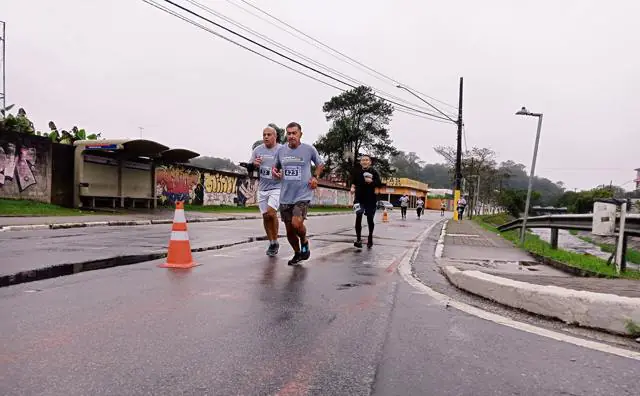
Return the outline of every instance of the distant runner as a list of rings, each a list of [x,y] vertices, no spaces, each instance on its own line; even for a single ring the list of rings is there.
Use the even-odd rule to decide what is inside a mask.
[[[271,257],[276,256],[279,250],[278,235],[278,225],[277,211],[279,207],[279,203],[281,190],[281,184],[280,180],[273,177],[272,173],[272,169],[275,164],[276,155],[281,146],[276,142],[277,134],[276,130],[270,127],[263,129],[263,143],[255,148],[252,153],[249,163],[248,172],[259,170],[258,205],[263,217],[263,223],[265,231],[269,241],[269,246],[265,254]]]
[[[352,181],[351,192],[355,194],[354,203],[360,204],[360,208],[356,213],[356,224],[355,222],[356,240],[353,245],[358,248],[362,248],[361,234],[362,228],[362,220],[363,214],[367,217],[368,231],[368,236],[367,247],[371,248],[373,244],[374,218],[376,210],[376,197],[375,188],[381,186],[381,180],[377,171],[371,167],[371,158],[367,155],[363,155],[360,160],[362,169],[357,170],[352,177]]]
[[[424,201],[420,198],[419,197],[416,203],[417,207],[416,209],[417,213],[418,220],[419,219],[420,219],[424,211]]]
[[[287,263],[294,266],[303,260],[307,260],[310,256],[309,242],[306,235],[306,228],[304,223],[309,205],[313,197],[313,191],[318,185],[317,179],[323,170],[324,164],[317,151],[312,145],[301,143],[302,129],[298,123],[292,122],[287,125],[286,130],[288,144],[281,147],[277,154],[273,174],[276,178],[281,179],[280,210],[281,216],[286,226],[287,238],[294,251],[294,257]],[[311,173],[311,161],[316,166],[315,177]]]
[[[458,201],[457,203],[458,217],[458,221],[462,221],[463,219],[463,214],[467,204],[467,202],[463,195]]]
[[[406,194],[402,196],[401,196],[399,200],[401,208],[401,213],[402,219],[406,219],[408,205],[409,203],[409,198]]]
[[[445,211],[447,207],[447,205],[445,201],[443,199],[441,202],[441,217],[444,216]]]

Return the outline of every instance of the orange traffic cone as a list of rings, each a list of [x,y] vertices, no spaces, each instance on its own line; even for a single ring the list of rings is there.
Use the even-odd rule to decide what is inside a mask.
[[[197,265],[193,262],[187,228],[187,224],[184,209],[184,203],[181,201],[177,201],[176,205],[170,241],[169,242],[167,262],[159,266],[165,268],[171,268],[188,269]]]
[[[388,213],[386,207],[383,212],[382,220],[383,222],[387,222],[389,221],[388,217]]]

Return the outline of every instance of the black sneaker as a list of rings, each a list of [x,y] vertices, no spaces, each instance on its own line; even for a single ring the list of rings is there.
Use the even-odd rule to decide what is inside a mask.
[[[369,236],[368,238],[367,247],[370,248],[373,246],[373,241],[372,236]]]
[[[295,265],[299,265],[299,264],[302,260],[300,253],[296,252],[293,257],[293,258],[288,261],[288,265],[292,266]]]
[[[358,238],[354,243],[354,246],[357,248],[362,248],[363,245],[361,239]]]
[[[279,251],[279,244],[277,243],[273,243],[275,244],[270,244],[269,248],[267,249],[266,254],[271,257],[273,257],[277,255]]]
[[[301,247],[300,256],[301,260],[308,260],[310,257],[309,241],[308,241],[304,243],[301,243]]]

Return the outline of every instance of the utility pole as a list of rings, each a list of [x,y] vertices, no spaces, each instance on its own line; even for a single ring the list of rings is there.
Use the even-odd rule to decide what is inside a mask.
[[[455,170],[455,181],[454,204],[454,220],[458,220],[458,200],[460,199],[461,191],[461,184],[462,176],[461,171],[462,149],[462,141],[463,113],[462,109],[463,103],[463,78],[460,76],[459,98],[457,126],[457,146]]]
[[[1,69],[1,77],[2,85],[0,93],[0,102],[1,108],[4,112],[6,108],[6,60],[6,22],[0,20],[1,28],[1,32],[0,41],[2,41],[1,52],[1,61],[0,65]]]
[[[144,137],[143,136],[143,130],[144,128],[140,126],[138,127],[140,131],[140,138]]]

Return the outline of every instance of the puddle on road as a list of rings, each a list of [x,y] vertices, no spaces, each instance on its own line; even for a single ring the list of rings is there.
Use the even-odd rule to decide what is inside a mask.
[[[375,285],[375,282],[367,281],[351,281],[353,282],[349,282],[338,285],[336,289],[339,290],[345,290],[356,287],[361,286],[370,286]]]

